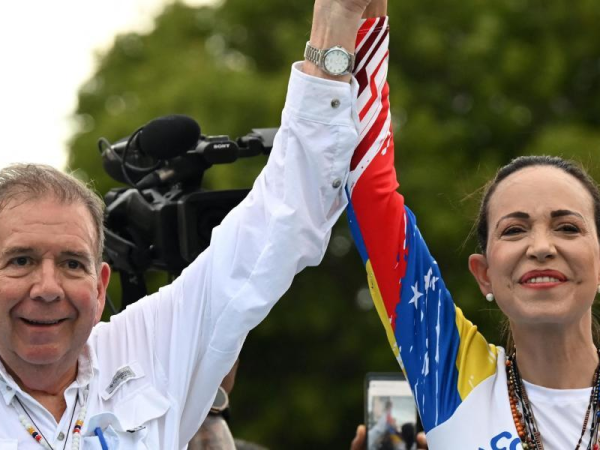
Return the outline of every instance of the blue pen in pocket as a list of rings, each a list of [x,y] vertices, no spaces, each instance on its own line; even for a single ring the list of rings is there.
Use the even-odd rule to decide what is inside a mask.
[[[102,449],[103,450],[108,450],[108,447],[101,428],[100,427],[96,427],[94,431],[95,434],[98,438],[100,442]]]

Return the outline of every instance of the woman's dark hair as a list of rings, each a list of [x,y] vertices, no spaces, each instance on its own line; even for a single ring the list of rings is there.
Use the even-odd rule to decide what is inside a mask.
[[[495,176],[485,187],[475,226],[479,249],[482,254],[486,253],[488,237],[488,216],[489,202],[499,183],[515,172],[525,168],[539,166],[547,166],[559,169],[579,180],[592,197],[597,236],[600,242],[600,191],[594,179],[577,163],[554,156],[522,156],[514,159],[509,163],[499,169]],[[503,325],[503,333],[506,338],[506,349],[509,353],[513,351],[514,343],[507,319]],[[596,317],[592,314],[592,332],[595,344],[600,347],[600,324]]]
[[[525,168],[539,166],[547,166],[559,169],[579,180],[592,197],[597,235],[600,241],[600,192],[596,183],[581,166],[571,161],[566,160],[559,157],[549,156],[522,156],[514,159],[509,163],[498,170],[495,177],[486,185],[477,218],[475,228],[480,252],[485,255],[486,251],[488,235],[488,216],[489,202],[499,183],[515,172]]]

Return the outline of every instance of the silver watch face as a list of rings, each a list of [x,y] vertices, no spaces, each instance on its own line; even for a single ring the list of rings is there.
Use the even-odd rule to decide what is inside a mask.
[[[347,52],[342,49],[333,48],[326,53],[323,62],[323,66],[326,71],[327,72],[333,75],[338,75],[343,74],[349,71],[350,57]]]

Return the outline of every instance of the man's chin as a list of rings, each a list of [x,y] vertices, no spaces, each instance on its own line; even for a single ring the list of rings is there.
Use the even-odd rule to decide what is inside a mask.
[[[65,350],[54,345],[50,344],[51,345],[38,345],[29,347],[18,352],[18,357],[26,364],[32,366],[37,366],[41,369],[45,367],[64,363],[65,355],[66,354]]]
[[[61,352],[56,349],[50,349],[46,348],[30,348],[25,351],[17,352],[16,358],[11,361],[4,361],[7,370],[15,379],[19,385],[27,391],[32,390],[50,392],[54,392],[58,386],[62,386],[70,384],[76,375],[77,370],[76,359],[72,364],[64,351]]]

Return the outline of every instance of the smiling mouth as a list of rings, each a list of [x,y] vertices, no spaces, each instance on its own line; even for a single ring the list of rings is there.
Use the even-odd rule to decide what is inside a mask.
[[[67,319],[49,320],[31,320],[23,318],[20,319],[28,325],[43,327],[50,327],[61,323],[65,321]]]
[[[559,278],[551,277],[544,276],[542,277],[536,277],[528,279],[524,284],[532,284],[551,283],[559,283],[563,280],[557,279]]]

